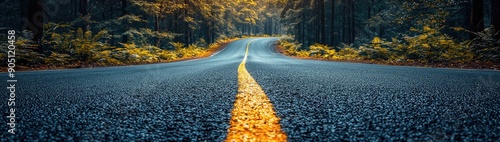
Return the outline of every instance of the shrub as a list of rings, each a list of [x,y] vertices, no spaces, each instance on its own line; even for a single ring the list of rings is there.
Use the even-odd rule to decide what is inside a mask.
[[[386,46],[390,43],[388,43],[381,39],[377,37],[374,37],[374,38],[370,44],[366,44],[365,46],[360,46],[360,51],[359,55],[368,60],[379,60],[377,61],[387,60],[391,57],[391,53],[389,49],[390,47]]]
[[[309,51],[310,51],[310,55],[314,57],[317,57],[326,59],[330,59],[334,57],[335,55],[335,49],[331,49],[326,45],[324,45],[316,43],[316,44],[310,46]]]
[[[423,29],[417,29],[413,28],[411,29],[419,34],[412,36],[406,36],[404,39],[406,43],[404,47],[400,49],[402,56],[406,56],[407,59],[416,60],[423,62],[435,63],[450,62],[463,62],[470,61],[473,56],[469,48],[463,45],[456,42],[449,36],[427,26],[423,26]]]
[[[130,63],[148,63],[159,62],[158,57],[149,50],[148,51],[148,47],[151,48],[151,46],[146,46],[142,48],[136,47],[136,45],[132,43],[130,44],[123,44],[125,48],[125,54],[128,55],[127,61]],[[155,48],[154,46],[153,48]]]
[[[296,55],[299,57],[309,57],[310,56],[310,52],[305,50],[301,50],[301,51],[296,52]]]
[[[46,62],[48,66],[61,67],[63,67],[69,64],[71,59],[70,60],[70,55],[66,54],[60,54],[56,52],[52,52],[49,57],[45,58],[45,62]]]
[[[15,44],[16,46],[16,65],[33,67],[37,67],[43,64],[45,64],[45,55],[41,54],[36,51],[38,49],[39,45],[35,42],[30,39],[30,37],[19,37]]]
[[[476,59],[481,60],[489,61],[500,62],[500,39],[495,38],[495,36],[499,37],[498,34],[500,34],[500,33],[496,33],[493,31],[495,31],[493,27],[488,27],[490,28],[486,28],[483,32],[474,33],[477,35],[477,38],[470,42],[469,45],[472,50],[472,52],[476,55]]]
[[[49,23],[44,26],[48,29],[45,33],[45,35],[42,41],[43,46],[53,48],[52,52],[56,52],[61,55],[66,54],[77,61],[82,61],[86,63],[95,63],[100,61],[94,57],[101,52],[113,47],[111,47],[105,42],[110,36],[107,30],[100,30],[97,34],[93,34],[90,30],[84,32],[82,28],[78,28],[76,31],[72,30],[69,30],[68,25]],[[60,33],[60,31],[65,31],[66,28],[69,31]],[[50,53],[51,56],[54,53]],[[53,59],[48,61],[54,61]]]
[[[356,49],[349,47],[345,47],[343,48],[338,52],[338,56],[340,59],[349,60],[353,60],[358,58],[359,56],[359,51],[356,50]]]
[[[293,56],[296,56],[298,51],[297,51],[298,49],[301,45],[295,42],[290,42],[291,39],[283,38],[278,42],[280,42],[280,46],[282,47],[285,52],[285,54]]]
[[[164,50],[160,52],[159,55],[160,59],[170,61],[178,59],[177,57],[177,53],[174,51],[168,51]]]

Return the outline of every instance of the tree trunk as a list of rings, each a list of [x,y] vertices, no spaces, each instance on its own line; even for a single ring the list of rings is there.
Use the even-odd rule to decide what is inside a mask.
[[[110,19],[114,18],[114,14],[113,11],[114,13],[113,5],[108,5],[110,13],[109,14],[109,19]]]
[[[385,32],[385,27],[383,26],[379,26],[379,37],[382,38],[384,36]]]
[[[370,2],[367,7],[368,8],[367,12],[368,11],[367,19],[370,19],[371,17],[371,8],[374,3],[374,0],[371,0],[371,2],[369,1]]]
[[[274,28],[273,24],[274,25],[273,21],[273,17],[270,17],[270,25],[269,30],[270,28],[270,34],[268,34],[272,36],[274,33],[274,31],[273,26]]]
[[[157,14],[157,16],[155,16],[155,31],[159,34],[161,32],[160,25],[160,18]],[[155,39],[155,43],[156,47],[160,47],[160,37],[157,36]]]
[[[127,7],[127,0],[122,0],[122,5],[121,9],[122,13],[122,16],[124,16],[128,14],[126,9]],[[128,41],[128,35],[123,34],[122,37],[122,43],[127,43]],[[125,30],[124,32],[128,31],[128,24],[126,24]]]
[[[344,42],[345,44],[346,40],[346,36],[348,35],[346,35],[347,31],[346,33],[347,28],[346,26],[348,19],[347,21],[346,7],[347,3],[346,2],[348,1],[344,0],[343,1],[344,5],[342,6],[343,16],[342,21],[343,19],[342,24],[343,22],[342,27],[342,42]]]
[[[332,0],[332,4],[331,13],[332,13],[331,18],[331,46],[335,46],[335,0]]]
[[[41,53],[42,51],[40,44],[41,44],[41,40],[43,36],[43,30],[44,16],[43,5],[42,0],[30,0],[28,1],[27,10],[27,15],[26,19],[23,19],[24,25],[22,28],[24,30],[28,30],[32,32],[33,36],[32,40],[36,42],[37,42],[38,45],[37,52]]]
[[[82,17],[87,16],[88,12],[87,10],[88,0],[81,0],[80,3],[79,12]]]
[[[350,21],[351,19],[350,28],[350,40],[349,44],[354,43],[356,31],[355,33],[355,7],[354,0],[350,0]]]
[[[187,47],[190,43],[189,35],[190,37],[189,33],[190,27],[189,28],[189,23],[185,22],[184,30],[185,44]],[[188,5],[188,7],[184,9],[184,14],[183,18],[186,19],[188,16],[188,9],[186,9],[190,7],[189,6],[188,0],[184,0],[184,4],[187,5]]]
[[[471,19],[470,17],[471,22],[471,26],[469,28],[470,31],[476,32],[480,32],[484,30],[484,26],[483,13],[484,15],[483,8],[483,0],[472,0]],[[475,34],[471,34],[471,39],[477,38]],[[496,0],[492,0],[494,1]]]
[[[495,37],[498,41],[500,38],[500,1],[498,0],[492,0],[491,3],[491,25],[493,25],[495,29]]]
[[[80,2],[79,13],[82,18],[87,16],[89,13],[87,9],[88,8],[88,4],[89,0],[80,0]],[[81,25],[82,30],[85,32],[87,31],[89,27],[89,22],[88,24],[87,20],[83,20],[83,25]]]
[[[306,42],[305,29],[305,23],[303,20],[301,23],[302,28],[300,29],[302,29],[301,33],[302,41],[302,46],[305,47],[306,46]],[[302,13],[302,19],[305,19],[305,13]]]
[[[128,13],[126,9],[128,4],[127,5],[127,0],[122,0],[122,5],[121,9],[122,13],[122,16],[129,14]]]
[[[461,5],[463,8],[461,12],[462,16],[463,14],[462,21],[463,19],[463,24],[460,26],[465,28],[467,29],[470,29],[471,25],[471,17],[472,11],[471,13],[472,7],[473,6],[469,3],[465,3]],[[464,36],[467,36],[466,38],[469,39],[473,39],[469,36],[473,35],[469,33],[467,34],[466,32],[466,35],[464,33]]]
[[[105,2],[107,2],[105,0],[101,0],[101,6],[102,4],[101,11],[101,17],[102,19],[100,20],[105,21],[106,19],[106,12],[107,14],[106,10],[106,6]]]
[[[318,0],[319,16],[320,20],[319,23],[319,32],[318,30],[319,34],[319,41],[321,44],[325,44],[326,43],[325,40],[325,34],[326,36],[325,27],[326,23],[325,22],[325,11],[324,0]]]

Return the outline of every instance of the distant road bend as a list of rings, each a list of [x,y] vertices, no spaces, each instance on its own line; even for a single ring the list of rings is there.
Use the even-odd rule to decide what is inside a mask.
[[[295,141],[398,141],[402,140],[419,141],[498,141],[500,137],[500,71],[407,67],[295,59],[280,54],[275,51],[273,45],[279,38],[248,38],[236,41],[214,56],[202,59],[160,64],[69,70],[20,72],[15,75],[18,80],[16,87],[17,122],[16,135],[7,134],[7,121],[8,109],[6,104],[1,104],[3,130],[0,141],[33,141],[37,140],[58,141],[84,140],[95,141],[130,141],[134,140],[177,141],[229,141],[235,139],[269,139]],[[1,73],[2,78],[7,81],[7,74]],[[2,89],[5,98],[8,90]]]

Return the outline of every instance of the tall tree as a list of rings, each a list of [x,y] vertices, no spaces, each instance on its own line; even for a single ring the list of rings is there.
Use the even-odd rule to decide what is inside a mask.
[[[350,33],[349,42],[348,42],[349,44],[354,43],[356,31],[355,30],[355,21],[356,17],[355,13],[356,13],[354,0],[349,0],[350,15],[349,16],[351,21],[350,22]]]
[[[325,28],[326,23],[325,22],[325,4],[324,0],[317,0],[317,8],[319,12],[318,14],[319,22],[319,32],[318,30],[319,36],[319,43],[325,44],[325,37],[326,33]]]
[[[121,2],[122,6],[121,7],[122,17],[127,15],[128,14],[127,10],[128,4],[127,5],[127,0],[122,0]],[[127,43],[128,41],[128,35],[124,34],[122,34],[122,43]],[[128,25],[123,25],[127,27],[125,28],[124,28],[126,32],[128,29]]]
[[[31,31],[33,34],[33,40],[39,43],[43,36],[43,26],[44,20],[43,1],[41,0],[29,0],[28,9],[28,14],[25,21],[26,29]]]
[[[349,44],[353,43],[354,39],[354,35],[355,33],[354,29],[355,19],[354,15],[355,11],[354,6],[354,0],[344,0],[343,13],[344,16],[343,21],[343,38],[345,43]]]
[[[470,16],[471,24],[468,30],[475,32],[480,32],[484,30],[484,17],[483,19],[484,11],[483,13],[484,8],[483,3],[484,5],[483,0],[472,0],[471,17]],[[471,34],[471,39],[476,38],[476,36],[475,34]],[[494,1],[496,0],[492,0]]]
[[[346,22],[350,20],[348,20],[347,11],[347,6],[346,2],[349,0],[342,0],[343,5],[342,8],[342,16],[343,14],[342,23],[342,42],[346,42],[347,41],[346,38],[347,36],[346,35],[348,32],[347,28],[347,24],[349,24]]]
[[[331,0],[331,41],[330,45],[333,46],[335,46],[335,17],[336,19],[335,12],[336,0]]]
[[[495,36],[497,40],[500,39],[500,1],[498,0],[492,0],[491,3],[491,25],[493,25],[495,29],[495,32],[496,36]]]

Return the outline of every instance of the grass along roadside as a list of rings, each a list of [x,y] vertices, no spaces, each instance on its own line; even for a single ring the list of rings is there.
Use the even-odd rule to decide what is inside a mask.
[[[389,65],[404,66],[430,67],[439,68],[449,68],[472,69],[483,69],[500,70],[500,63],[488,61],[474,60],[473,57],[462,57],[465,56],[473,56],[469,54],[464,55],[460,53],[455,53],[462,59],[458,60],[436,61],[432,61],[424,59],[408,59],[406,54],[396,53],[398,51],[394,51],[387,48],[375,45],[361,46],[357,48],[351,47],[347,45],[343,45],[343,47],[337,48],[329,47],[325,45],[317,44],[312,45],[307,49],[301,49],[301,45],[296,42],[292,39],[288,37],[284,37],[278,41],[275,47],[275,50],[287,56],[300,59],[316,60],[333,61],[346,62]],[[381,42],[379,38],[375,38],[373,42]],[[386,45],[390,43],[384,43],[382,45]],[[450,55],[442,55],[446,57]]]
[[[88,61],[80,61],[72,58],[68,55],[54,52],[49,56],[38,56],[34,58],[40,58],[44,63],[28,66],[24,65],[16,66],[16,71],[52,70],[83,68],[105,67],[150,64],[174,62],[208,57],[219,51],[232,42],[241,38],[234,37],[236,38],[224,38],[216,40],[216,42],[211,44],[206,47],[201,47],[196,44],[192,44],[187,46],[181,43],[175,42],[170,43],[176,49],[174,50],[161,49],[153,46],[145,46],[139,47],[134,44],[123,44],[124,47],[120,48],[112,48],[92,53],[93,57]],[[31,46],[24,40],[17,43],[17,47],[22,47],[18,50],[26,54],[17,55],[22,59],[27,60],[33,57],[31,54],[36,54],[31,51],[26,52],[26,48]],[[7,70],[6,66],[0,67],[2,72],[6,72]]]

